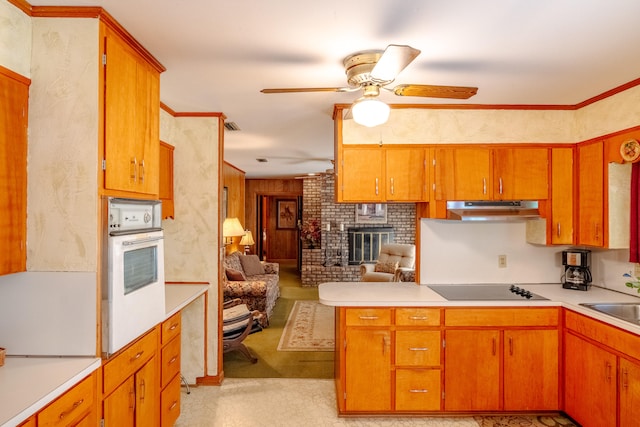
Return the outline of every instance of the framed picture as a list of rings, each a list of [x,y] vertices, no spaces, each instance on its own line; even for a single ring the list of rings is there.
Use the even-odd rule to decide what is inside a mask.
[[[288,200],[277,200],[277,229],[295,229],[297,224],[297,203],[295,199],[290,199]]]
[[[387,224],[387,208],[386,204],[356,204],[355,213],[355,222],[362,224]]]

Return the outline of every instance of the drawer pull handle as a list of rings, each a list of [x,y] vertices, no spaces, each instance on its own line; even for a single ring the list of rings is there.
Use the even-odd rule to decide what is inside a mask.
[[[409,347],[409,350],[412,351],[427,351],[430,349],[426,347]]]
[[[412,320],[428,320],[428,316],[410,316],[409,318]]]
[[[175,356],[169,361],[169,364],[171,364],[175,362],[178,358],[179,357]]]
[[[129,360],[132,362],[140,358],[144,352],[145,351],[141,351],[139,352]]]
[[[426,389],[410,389],[409,392],[412,393],[427,393],[430,392]]]
[[[174,409],[177,406],[178,402],[176,401],[174,401],[170,407],[169,409],[170,411]]]
[[[84,401],[84,399],[80,399],[80,400],[73,403],[71,409],[70,409],[59,414],[59,419],[61,420],[63,419],[72,412],[80,406]]]
[[[178,326],[178,325],[179,324],[175,323],[171,325],[169,329],[171,331],[175,330]]]
[[[364,320],[376,320],[380,318],[377,316],[359,316],[359,319]]]

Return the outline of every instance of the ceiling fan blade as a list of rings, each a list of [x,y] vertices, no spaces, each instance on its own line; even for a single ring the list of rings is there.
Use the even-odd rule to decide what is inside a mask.
[[[389,45],[375,65],[370,74],[372,79],[376,81],[387,82],[393,81],[399,73],[403,70],[419,55],[421,51],[406,45]]]
[[[474,87],[446,86],[426,85],[404,84],[396,86],[393,90],[394,93],[399,96],[413,96],[439,98],[464,99],[468,99],[477,93],[478,88]]]
[[[290,93],[313,92],[349,92],[354,91],[360,88],[340,87],[342,88],[269,88],[263,89],[259,92],[266,94],[279,93]]]

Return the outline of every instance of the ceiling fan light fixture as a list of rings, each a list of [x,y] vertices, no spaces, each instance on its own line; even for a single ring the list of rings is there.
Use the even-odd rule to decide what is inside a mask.
[[[359,124],[368,127],[374,127],[385,123],[388,119],[390,112],[390,107],[385,103],[376,98],[366,96],[361,98],[360,98],[354,102],[351,109],[354,121]]]

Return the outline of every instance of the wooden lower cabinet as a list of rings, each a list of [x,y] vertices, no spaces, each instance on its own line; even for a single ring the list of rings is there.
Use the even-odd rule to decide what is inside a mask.
[[[97,423],[97,395],[96,375],[94,372],[51,403],[37,414],[37,423],[38,426],[66,427],[94,427]],[[35,426],[36,424],[32,418],[32,424],[27,423],[26,426]]]
[[[640,364],[624,358],[620,358],[619,365],[619,397],[620,403],[619,426],[631,426],[637,423],[640,418]]]
[[[162,344],[161,357],[161,388],[160,419],[162,427],[172,427],[180,414],[180,406],[181,378],[180,374],[181,326],[181,315],[180,311],[162,323],[162,333],[161,340]]]

